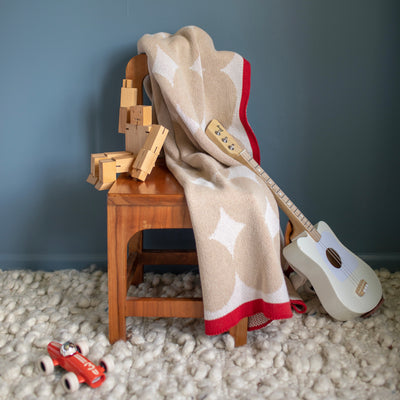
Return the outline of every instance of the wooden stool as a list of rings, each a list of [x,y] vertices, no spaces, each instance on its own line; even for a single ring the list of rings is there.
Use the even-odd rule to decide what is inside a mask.
[[[178,317],[203,318],[203,303],[201,298],[174,298],[130,297],[126,295],[131,284],[138,284],[143,281],[143,265],[197,265],[197,251],[173,250],[149,250],[143,249],[143,231],[147,229],[155,229],[192,228],[183,189],[164,164],[157,164],[145,182],[134,181],[127,173],[120,176],[109,191],[107,200],[108,252],[109,325],[109,338],[111,343],[121,339],[126,341],[126,317],[130,316],[145,317]],[[229,331],[235,339],[235,345],[239,346],[247,343],[247,317]]]
[[[203,318],[203,303],[201,298],[175,298],[127,297],[128,289],[133,284],[140,284],[143,280],[143,265],[197,265],[197,251],[173,250],[143,250],[143,231],[149,229],[177,229],[192,228],[183,188],[162,162],[158,162],[151,173],[143,183],[133,179],[127,174],[121,174],[108,192],[107,205],[108,253],[109,321],[109,338],[111,343],[121,339],[126,341],[126,316],[147,317],[180,317]],[[142,104],[142,88],[144,77],[148,74],[146,54],[141,54],[132,58],[128,63],[126,69],[126,79],[132,80],[134,86],[138,91],[138,104]],[[234,337],[236,347],[247,343],[247,318],[243,318],[229,333]]]

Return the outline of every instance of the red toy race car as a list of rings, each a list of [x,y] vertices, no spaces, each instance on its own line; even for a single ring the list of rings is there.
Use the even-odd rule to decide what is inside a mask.
[[[86,382],[90,387],[95,388],[99,387],[106,379],[105,372],[110,372],[114,366],[113,359],[109,356],[105,356],[100,362],[100,366],[95,365],[84,356],[88,354],[88,346],[86,342],[78,342],[75,344],[69,341],[63,344],[53,341],[48,344],[47,349],[50,356],[43,356],[38,360],[37,365],[40,372],[47,375],[53,373],[54,367],[58,365],[68,371],[62,378],[62,385],[65,391],[72,392],[76,391],[79,387],[80,383]]]

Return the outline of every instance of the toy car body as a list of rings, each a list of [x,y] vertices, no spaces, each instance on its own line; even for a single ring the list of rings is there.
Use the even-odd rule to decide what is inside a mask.
[[[113,366],[112,359],[106,357],[100,361],[100,366],[97,366],[85,357],[88,351],[85,342],[76,344],[69,342],[63,344],[53,341],[48,344],[47,348],[49,355],[41,358],[38,362],[38,368],[42,373],[49,374],[54,371],[54,366],[60,366],[69,372],[62,377],[62,385],[67,392],[73,392],[79,388],[79,384],[84,382],[94,389],[98,387],[106,380],[105,372],[109,371]]]

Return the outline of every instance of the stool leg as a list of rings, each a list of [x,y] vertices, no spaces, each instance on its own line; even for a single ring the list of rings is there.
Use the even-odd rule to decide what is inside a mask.
[[[143,264],[138,262],[138,259],[140,259],[143,249],[143,230],[135,234],[130,240],[128,244],[129,253],[128,264],[129,273],[128,274],[128,290],[130,285],[137,285],[143,282],[144,278],[144,268]]]
[[[109,204],[107,208],[107,216],[108,220],[107,224],[108,240],[108,276],[109,320],[109,339],[111,343],[121,340],[126,340],[126,321],[125,308],[127,292],[127,249],[128,241],[125,230],[117,229],[117,223],[121,218],[118,207]]]
[[[108,262],[108,303],[109,325],[109,339],[111,343],[113,343],[120,339],[119,321],[118,294],[117,252],[116,243],[117,239],[116,234],[116,207],[108,205],[107,210],[107,232]]]
[[[240,320],[238,324],[233,327],[229,330],[229,334],[235,339],[235,347],[238,347],[246,344],[248,342],[247,341],[247,340],[248,318],[244,318]]]
[[[117,296],[118,306],[118,314],[119,336],[120,339],[126,341],[126,314],[125,310],[126,306],[126,300],[128,287],[127,286],[127,248],[128,240],[122,234],[122,232],[117,231],[117,268],[118,274],[117,278],[118,290]]]

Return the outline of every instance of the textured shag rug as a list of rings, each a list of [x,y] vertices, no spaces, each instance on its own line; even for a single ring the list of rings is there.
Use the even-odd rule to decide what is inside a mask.
[[[248,333],[248,345],[235,349],[233,340],[228,334],[211,337],[204,335],[204,321],[192,319],[160,319],[128,318],[128,341],[110,345],[108,340],[107,289],[107,274],[92,267],[86,271],[66,270],[53,272],[11,271],[0,271],[0,399],[138,399],[142,400],[175,399],[269,399],[273,400],[356,399],[387,400],[400,398],[400,272],[392,273],[383,269],[377,271],[384,289],[385,303],[377,313],[368,319],[343,322],[335,321],[322,312],[315,299],[309,299],[310,312],[285,321],[275,321],[261,330]],[[94,389],[82,384],[77,392],[65,395],[60,382],[64,372],[57,366],[54,373],[48,376],[39,375],[35,368],[36,361],[45,354],[48,342],[52,340],[64,341],[86,339],[90,347],[88,358],[97,363],[104,355],[113,355],[115,367],[101,387]],[[147,273],[145,282],[134,290],[139,294],[174,296],[200,295],[199,277],[192,273],[177,275]]]

